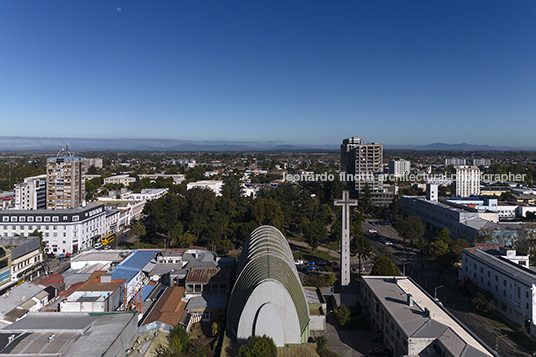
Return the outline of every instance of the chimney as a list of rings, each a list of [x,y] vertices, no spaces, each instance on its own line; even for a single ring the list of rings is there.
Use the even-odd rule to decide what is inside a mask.
[[[430,310],[427,308],[425,308],[424,315],[425,313],[425,317],[430,317]]]
[[[407,296],[407,302],[409,307],[414,306],[414,302],[413,297],[412,295],[408,293]]]

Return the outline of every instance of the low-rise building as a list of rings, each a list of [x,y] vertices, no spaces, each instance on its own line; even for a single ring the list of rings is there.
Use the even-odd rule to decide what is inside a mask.
[[[124,303],[124,297],[126,286],[126,279],[112,279],[112,275],[106,273],[106,271],[97,271],[92,274],[90,278],[62,301],[60,305],[60,311],[65,312],[107,312],[118,311]]]
[[[95,241],[105,235],[106,230],[105,223],[105,212],[103,204],[91,203],[86,205],[76,207],[71,209],[53,210],[0,210],[0,234],[6,237],[18,235],[26,237],[36,230],[43,233],[43,240],[47,243],[45,249],[46,253],[60,254],[65,253],[76,253],[92,248]]]
[[[492,301],[496,311],[520,326],[523,326],[523,317],[530,322],[530,333],[536,337],[536,330],[534,323],[536,316],[536,273],[528,268],[528,256],[524,256],[511,249],[488,249],[477,247],[465,248],[462,252],[462,265],[459,271],[459,279],[468,278],[480,287],[491,292],[493,296]]]
[[[134,312],[99,314],[51,312],[31,313],[24,318],[0,330],[0,351],[8,356],[57,357],[89,357],[93,356],[110,357],[124,357],[130,354],[130,349],[138,335],[138,313]]]
[[[27,276],[41,268],[42,258],[41,246],[39,237],[0,237],[0,244],[7,248],[10,248],[11,252],[11,281],[16,282],[23,279]]]
[[[445,310],[435,303],[431,297],[408,277],[362,276],[362,299],[370,314],[372,326],[382,332],[384,344],[392,351],[394,356],[411,356],[432,355],[457,357],[468,356],[493,356],[492,350],[481,343],[471,332],[461,325]]]
[[[121,184],[126,187],[127,187],[132,183],[136,181],[136,177],[131,177],[128,175],[114,175],[116,176],[112,176],[104,178],[104,184]]]
[[[214,192],[217,197],[221,196],[221,190],[223,186],[223,181],[217,180],[203,180],[195,182],[191,182],[187,184],[187,189],[199,188],[202,189],[208,189]]]

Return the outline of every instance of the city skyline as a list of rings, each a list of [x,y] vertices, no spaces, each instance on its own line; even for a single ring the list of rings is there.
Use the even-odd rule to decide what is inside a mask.
[[[87,3],[25,1],[0,3],[1,64],[4,69],[0,83],[2,135],[27,137],[130,138],[170,139],[189,141],[266,142],[306,146],[340,145],[342,138],[356,135],[368,142],[377,142],[387,145],[424,145],[436,142],[519,147],[532,145],[532,132],[535,128],[536,50],[532,39],[536,32],[536,4],[530,0],[506,4],[500,1],[450,2],[347,1],[332,3],[313,1],[300,3],[279,1],[242,3],[211,1],[200,3],[99,1]],[[505,134],[505,125],[524,129]]]

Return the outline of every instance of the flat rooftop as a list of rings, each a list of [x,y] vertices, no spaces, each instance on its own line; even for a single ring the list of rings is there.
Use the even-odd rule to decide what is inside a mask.
[[[421,338],[425,339],[434,338],[439,340],[456,356],[455,352],[468,346],[473,348],[476,356],[491,356],[490,352],[438,305],[424,292],[407,277],[396,277],[396,280],[391,277],[377,276],[362,276],[363,281],[373,292],[379,303],[384,306],[405,333],[411,338]],[[407,301],[409,293],[413,298],[413,306],[409,305]],[[429,312],[428,316],[425,312],[426,308]]]

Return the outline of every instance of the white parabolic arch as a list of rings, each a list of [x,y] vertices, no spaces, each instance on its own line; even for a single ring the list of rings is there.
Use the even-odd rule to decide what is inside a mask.
[[[295,306],[290,295],[285,287],[277,281],[270,279],[264,281],[253,290],[243,309],[238,327],[237,336],[237,341],[246,341],[253,335],[267,335],[273,338],[276,346],[283,347],[285,343],[293,343],[297,344],[301,343],[301,334],[298,316]]]

